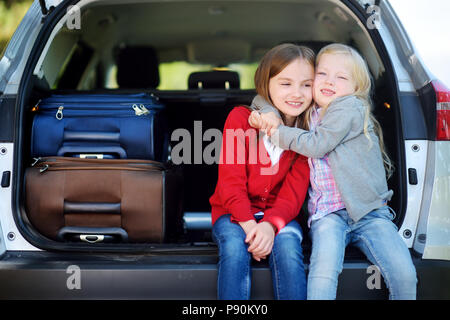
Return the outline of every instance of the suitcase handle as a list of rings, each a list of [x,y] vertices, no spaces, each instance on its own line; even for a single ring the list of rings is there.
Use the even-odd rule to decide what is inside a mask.
[[[80,214],[87,213],[92,213],[121,214],[121,203],[110,203],[88,202],[72,202],[64,200],[63,210],[65,214],[69,214],[76,213]]]
[[[66,130],[64,132],[63,141],[78,141],[89,142],[87,141],[94,142],[112,142],[119,143],[120,139],[120,132],[103,132],[81,131],[72,131]]]
[[[128,242],[128,234],[124,229],[116,227],[107,228],[91,227],[62,227],[58,232],[57,239],[61,241],[81,241],[89,243],[97,243],[104,242],[102,243],[113,242]]]
[[[117,155],[117,158],[126,159],[127,157],[126,151],[120,146],[66,146],[61,147],[57,152],[57,156],[78,156],[82,155],[85,157],[91,155],[101,155],[101,158],[108,158],[104,155]],[[99,158],[98,156],[95,158]]]

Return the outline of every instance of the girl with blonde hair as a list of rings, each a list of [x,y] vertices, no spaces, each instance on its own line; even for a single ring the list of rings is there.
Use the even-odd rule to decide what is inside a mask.
[[[387,179],[392,173],[393,167],[385,150],[380,126],[371,113],[371,103],[370,99],[371,81],[369,70],[364,60],[354,48],[341,44],[332,44],[322,48],[317,57],[313,93],[315,104],[310,115],[310,129],[290,128],[283,125],[277,115],[277,111],[262,96],[257,96],[252,103],[260,110],[252,112],[248,122],[254,127],[259,128],[272,136],[272,142],[285,150],[292,150],[307,157],[310,168],[310,182],[308,208],[310,216],[308,222],[312,244],[307,290],[307,299],[335,299],[337,289],[338,277],[342,270],[346,245],[352,244],[358,247],[380,270],[389,289],[391,299],[416,299],[416,272],[408,248],[399,235],[397,227],[392,221],[395,217],[395,213],[387,204],[393,194],[393,190],[388,190]]]

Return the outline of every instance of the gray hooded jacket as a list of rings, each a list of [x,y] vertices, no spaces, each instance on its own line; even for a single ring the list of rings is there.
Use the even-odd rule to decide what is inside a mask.
[[[365,112],[364,102],[355,96],[346,96],[334,100],[329,106],[321,121],[312,132],[282,125],[278,129],[278,136],[272,138],[273,143],[286,150],[291,150],[308,157],[315,158],[321,158],[328,154],[329,163],[338,189],[349,215],[356,222],[370,212],[385,205],[392,197],[393,191],[388,189],[381,151],[379,145],[378,138],[373,129],[373,123],[369,122],[368,131],[371,141],[365,136],[363,131]],[[274,112],[279,116],[279,111],[258,94],[253,101],[251,106],[263,113]]]

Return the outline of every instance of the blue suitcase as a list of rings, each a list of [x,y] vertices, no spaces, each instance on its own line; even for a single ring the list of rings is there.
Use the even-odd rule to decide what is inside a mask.
[[[168,128],[164,113],[164,105],[152,95],[144,93],[137,94],[85,94],[53,95],[40,101],[35,109],[36,114],[33,121],[32,131],[31,152],[31,157],[62,156],[92,158],[113,158],[144,159],[164,162],[168,156]]]

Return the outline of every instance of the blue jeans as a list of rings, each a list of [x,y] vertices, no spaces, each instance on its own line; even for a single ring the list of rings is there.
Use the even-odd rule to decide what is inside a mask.
[[[355,245],[366,255],[369,260],[379,268],[390,293],[389,299],[416,300],[416,286],[417,282],[416,271],[406,244],[402,240],[398,233],[398,229],[392,221],[394,217],[389,207],[385,206],[369,213],[357,222],[352,221],[345,209],[330,214],[312,222],[310,233],[312,244],[312,249],[308,279],[308,288],[307,297],[312,300],[317,299],[325,300],[336,298],[338,277],[342,270],[345,251],[345,247],[349,244]]]
[[[230,215],[228,214],[220,217],[213,225],[213,239],[217,243],[219,250],[218,275],[217,287],[218,299],[225,300],[241,300],[250,299],[251,285],[251,265],[252,255],[247,251],[248,245],[244,242],[246,235],[240,225],[230,221]],[[294,300],[306,299],[306,276],[304,268],[301,243],[302,239],[302,232],[299,224],[295,221],[290,221],[275,237],[272,251],[268,258],[271,271],[275,298]]]

